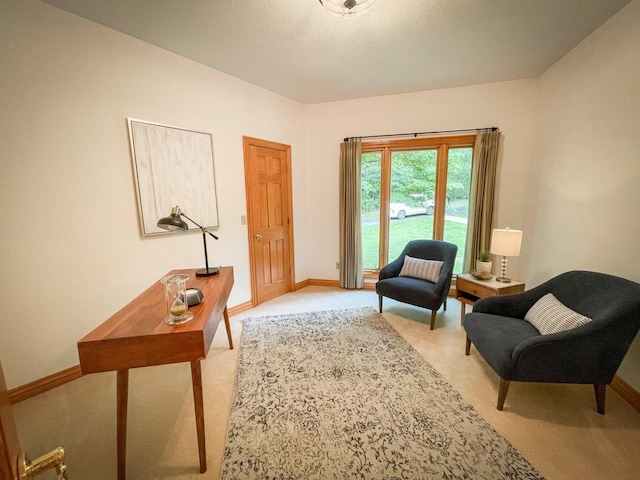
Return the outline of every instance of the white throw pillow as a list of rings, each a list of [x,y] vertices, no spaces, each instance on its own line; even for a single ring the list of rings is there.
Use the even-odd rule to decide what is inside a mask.
[[[592,319],[572,310],[560,302],[552,293],[548,293],[539,299],[530,309],[525,316],[525,320],[529,321],[542,335],[546,335],[568,330],[584,325],[590,322]]]
[[[398,276],[407,276],[426,280],[437,283],[441,269],[443,265],[443,261],[426,260],[405,255],[403,265],[401,270]]]

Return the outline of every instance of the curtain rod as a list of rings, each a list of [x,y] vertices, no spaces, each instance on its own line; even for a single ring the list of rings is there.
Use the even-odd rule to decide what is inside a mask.
[[[436,131],[427,132],[405,133],[392,134],[378,135],[362,136],[358,137],[345,137],[344,142],[366,139],[375,138],[401,137],[406,136],[416,137],[425,135],[446,134],[456,133],[473,132],[478,132],[481,130],[486,130],[497,131],[499,127],[489,127],[485,128],[465,129],[454,130]]]

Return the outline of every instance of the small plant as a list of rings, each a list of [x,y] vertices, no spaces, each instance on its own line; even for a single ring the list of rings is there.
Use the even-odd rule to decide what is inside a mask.
[[[491,255],[489,251],[484,251],[480,252],[478,259],[483,262],[489,262],[491,259]]]

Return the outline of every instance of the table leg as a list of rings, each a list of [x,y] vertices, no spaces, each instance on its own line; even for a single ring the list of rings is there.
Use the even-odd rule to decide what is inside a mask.
[[[228,340],[230,348],[231,349],[233,349],[233,343],[231,331],[230,322],[228,312],[226,304],[223,313]]]
[[[207,469],[206,460],[205,431],[204,424],[203,392],[202,387],[201,367],[200,360],[191,361],[192,381],[194,400],[196,424],[197,436],[199,453],[200,473],[204,473]]]
[[[126,474],[126,445],[127,423],[128,397],[128,386],[129,370],[119,370],[117,373],[117,476],[118,480],[125,480]]]

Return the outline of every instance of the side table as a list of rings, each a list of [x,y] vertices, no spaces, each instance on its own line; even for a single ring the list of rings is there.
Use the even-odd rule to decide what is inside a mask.
[[[459,274],[456,280],[456,299],[461,302],[461,322],[464,321],[466,305],[473,305],[478,299],[490,296],[506,295],[510,294],[523,292],[525,288],[524,282],[512,281],[508,283],[497,282],[494,277],[488,280],[479,280],[469,274]]]

